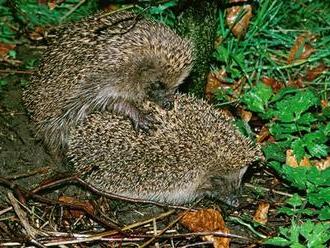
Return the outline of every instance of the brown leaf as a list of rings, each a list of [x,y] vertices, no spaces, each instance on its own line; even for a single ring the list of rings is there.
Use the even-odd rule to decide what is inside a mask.
[[[307,81],[312,81],[322,74],[323,72],[328,70],[328,69],[327,65],[326,67],[323,63],[321,64],[316,67],[312,69],[309,69],[307,72],[305,77]]]
[[[74,206],[78,208],[84,209],[85,211],[89,213],[93,213],[94,211],[94,207],[90,201],[80,201],[80,200],[70,196],[60,196],[58,200],[60,202]],[[85,212],[81,210],[71,209],[65,214],[72,216],[76,218],[78,218],[84,215],[85,213]]]
[[[105,2],[106,4],[107,5],[103,6],[103,10],[108,11],[106,12],[110,11],[109,12],[115,11],[121,8],[121,5],[117,4],[107,4],[107,2]]]
[[[49,0],[48,2],[48,6],[50,10],[52,10],[56,8],[57,4],[56,5],[56,0]]]
[[[295,168],[296,167],[311,166],[311,164],[308,158],[306,157],[305,157],[298,163],[296,158],[293,153],[293,150],[289,149],[286,152],[286,164],[290,166]]]
[[[214,91],[220,87],[221,83],[219,79],[216,76],[214,72],[211,72],[208,74],[207,81],[205,89],[205,96],[208,101],[211,101],[213,97],[214,93]]]
[[[324,108],[328,107],[329,105],[329,104],[328,100],[322,99],[321,102],[321,107]]]
[[[300,88],[304,88],[303,80],[300,78],[293,80],[289,80],[287,84],[288,87]]]
[[[259,134],[256,135],[257,143],[262,143],[268,140],[271,136],[269,132],[269,130],[266,126],[262,126],[261,130],[260,130]]]
[[[214,48],[215,48],[219,47],[222,43],[223,41],[223,37],[217,36],[215,39],[214,44]]]
[[[245,5],[243,6],[235,6],[227,9],[226,12],[226,18],[227,24],[236,38],[240,38],[244,36],[248,28],[252,14],[252,6],[250,5]],[[239,0],[230,0],[229,2],[231,3],[236,2],[242,2]]]
[[[315,166],[320,170],[324,170],[330,167],[330,156],[326,157],[328,158],[322,160],[314,161]]]
[[[185,214],[180,220],[181,224],[193,232],[209,232],[220,231],[224,233],[229,233],[229,229],[225,227],[224,221],[219,211],[211,209],[203,209],[196,211],[191,211]],[[202,238],[213,242],[214,248],[229,248],[230,238],[216,237],[210,235]]]
[[[0,43],[0,59],[4,59],[7,55],[9,51],[14,49],[17,46],[14,44],[10,44]]]
[[[249,122],[250,121],[252,117],[252,113],[249,111],[244,110],[243,108],[239,108],[238,110],[241,118],[242,119],[246,122]]]
[[[313,36],[309,34],[302,34],[296,38],[295,42],[290,51],[287,61],[288,64],[290,64],[296,60],[299,59],[305,59],[309,57],[315,50],[308,42],[309,42],[312,40]]]
[[[37,40],[42,40],[44,37],[44,29],[41,27],[35,27],[34,31],[33,31],[28,34],[30,39],[32,40],[39,41]]]
[[[265,77],[264,78],[263,76],[262,81],[265,85],[269,86],[274,90],[272,91],[277,92],[284,86],[283,83],[280,82],[273,78]]]
[[[268,215],[270,204],[266,202],[260,202],[256,211],[254,215],[253,220],[261,224],[266,224],[268,220]]]

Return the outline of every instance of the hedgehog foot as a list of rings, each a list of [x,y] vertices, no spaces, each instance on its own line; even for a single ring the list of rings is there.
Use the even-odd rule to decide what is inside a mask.
[[[152,129],[154,129],[154,125],[158,123],[157,122],[154,117],[150,114],[146,113],[144,113],[141,111],[131,103],[122,101],[123,102],[118,102],[113,105],[113,110],[118,113],[122,114],[126,116],[130,119],[135,130],[139,131],[140,130],[145,132],[149,132]]]

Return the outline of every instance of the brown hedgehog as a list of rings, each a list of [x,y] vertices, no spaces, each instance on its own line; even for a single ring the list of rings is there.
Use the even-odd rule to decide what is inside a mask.
[[[176,89],[191,70],[192,64],[192,46],[191,42],[180,37],[174,32],[165,26],[143,18],[139,15],[127,12],[118,12],[111,14],[99,14],[83,21],[58,28],[57,33],[58,38],[53,40],[42,60],[41,64],[24,94],[24,101],[34,120],[37,124],[38,131],[47,145],[55,150],[66,146],[68,132],[70,128],[86,118],[89,113],[95,110],[112,110],[130,118],[136,129],[148,130],[154,123],[152,116],[142,112],[137,108],[138,104],[146,100],[154,101],[164,108],[171,108],[171,97]]]
[[[238,189],[243,175],[250,164],[263,157],[259,147],[254,145],[235,128],[232,123],[233,120],[203,101],[184,95],[176,95],[173,109],[167,112],[151,102],[145,104],[144,108],[152,113],[157,121],[157,129],[152,131],[148,134],[134,132],[128,120],[121,116],[117,116],[108,112],[91,114],[84,123],[73,129],[70,135],[68,153],[69,158],[78,172],[83,172],[83,177],[96,188],[128,197],[173,204],[183,204],[208,195],[216,197],[223,201],[233,204],[233,197]]]

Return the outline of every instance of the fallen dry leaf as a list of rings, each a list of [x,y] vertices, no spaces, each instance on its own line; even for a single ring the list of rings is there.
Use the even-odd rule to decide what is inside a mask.
[[[293,80],[289,80],[287,84],[287,87],[302,88],[304,88],[303,80],[300,78]]]
[[[57,4],[56,5],[56,0],[49,0],[48,2],[48,6],[50,10],[52,10],[56,8]]]
[[[193,232],[212,232],[219,231],[225,233],[229,233],[229,229],[225,227],[224,221],[219,211],[212,209],[204,209],[196,211],[191,211],[184,214],[180,221],[183,226],[184,226]],[[212,241],[215,248],[229,248],[230,240],[229,238],[219,237],[215,237],[213,235],[209,235],[202,238],[208,241]]]
[[[41,27],[35,27],[34,31],[33,31],[28,34],[30,39],[32,40],[39,41],[37,40],[42,40],[44,37],[44,29]]]
[[[66,204],[69,204],[78,208],[84,209],[85,211],[89,213],[93,213],[94,211],[94,207],[90,201],[80,201],[80,200],[70,196],[60,196],[58,199],[59,202],[62,202]],[[77,218],[79,218],[85,214],[85,212],[81,210],[71,209],[63,213],[67,216],[71,216]]]
[[[219,78],[218,78],[214,72],[211,72],[208,74],[207,81],[205,89],[205,96],[208,101],[211,101],[214,95],[214,91],[219,88],[220,88],[221,82]]]
[[[308,42],[309,42],[315,37],[309,34],[302,34],[296,38],[295,42],[292,47],[289,54],[287,61],[288,64],[290,64],[296,60],[299,59],[305,59],[309,57],[315,50]]]
[[[273,78],[265,77],[264,78],[263,76],[262,81],[265,85],[270,86],[273,90],[274,92],[278,92],[282,87],[283,89],[284,84],[280,82]]]
[[[236,38],[242,38],[245,34],[248,28],[252,14],[252,6],[247,4],[248,5],[239,6],[235,6],[227,9],[226,12],[226,21],[232,32]],[[241,2],[241,0],[230,0],[229,3]]]
[[[232,94],[228,95],[228,100],[237,100],[241,93],[243,85],[244,85],[245,79],[243,78],[237,81],[232,82],[228,79],[226,70],[224,69],[220,69],[217,71],[213,71],[208,74],[207,85],[206,83],[205,91],[205,95],[208,100],[212,100],[212,99],[214,95],[214,91],[217,89],[222,89],[224,90],[231,89]]]
[[[305,80],[312,81],[322,74],[323,72],[328,70],[329,68],[322,63],[323,64],[321,64],[316,67],[312,69],[309,69],[306,74],[305,78],[307,79]]]
[[[270,204],[266,202],[260,202],[256,211],[253,218],[254,221],[259,223],[262,224],[266,224],[268,220],[268,215]]]
[[[105,1],[105,4],[107,5],[103,6],[103,10],[109,11],[110,12],[115,11],[121,8],[121,5],[119,4],[106,4],[109,3]]]
[[[286,152],[286,164],[290,166],[295,168],[296,167],[311,166],[311,164],[308,158],[306,157],[305,157],[298,163],[296,158],[293,153],[293,150],[289,149]]]
[[[239,114],[242,120],[246,121],[244,122],[249,122],[251,120],[252,116],[252,112],[242,109],[244,108],[240,108],[238,109],[239,113]]]
[[[315,165],[318,168],[316,169],[323,170],[324,170],[330,167],[330,156],[329,156],[325,159],[321,160],[313,161]]]
[[[329,104],[328,100],[322,99],[321,102],[321,107],[324,108],[328,107],[329,105]]]
[[[214,48],[215,48],[219,47],[222,43],[223,41],[223,37],[217,36],[214,41]]]
[[[260,131],[256,136],[257,143],[262,143],[268,140],[271,136],[269,132],[269,130],[266,126],[262,126],[261,130]]]
[[[7,55],[9,51],[14,49],[17,46],[14,44],[10,44],[0,43],[0,59],[4,59]]]

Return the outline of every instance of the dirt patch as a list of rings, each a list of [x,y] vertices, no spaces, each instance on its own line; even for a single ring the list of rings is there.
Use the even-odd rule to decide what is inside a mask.
[[[38,169],[42,168],[49,167],[49,171],[54,170],[63,169],[62,164],[52,158],[43,145],[41,141],[35,138],[35,129],[29,118],[22,102],[22,87],[20,81],[20,77],[15,75],[5,78],[8,82],[6,86],[2,87],[0,98],[0,159],[1,163],[0,170],[0,176],[12,178],[10,177],[21,175],[27,175]],[[39,174],[32,177],[25,178],[25,176],[17,182],[24,187],[29,188],[36,185],[40,181],[43,176]]]

